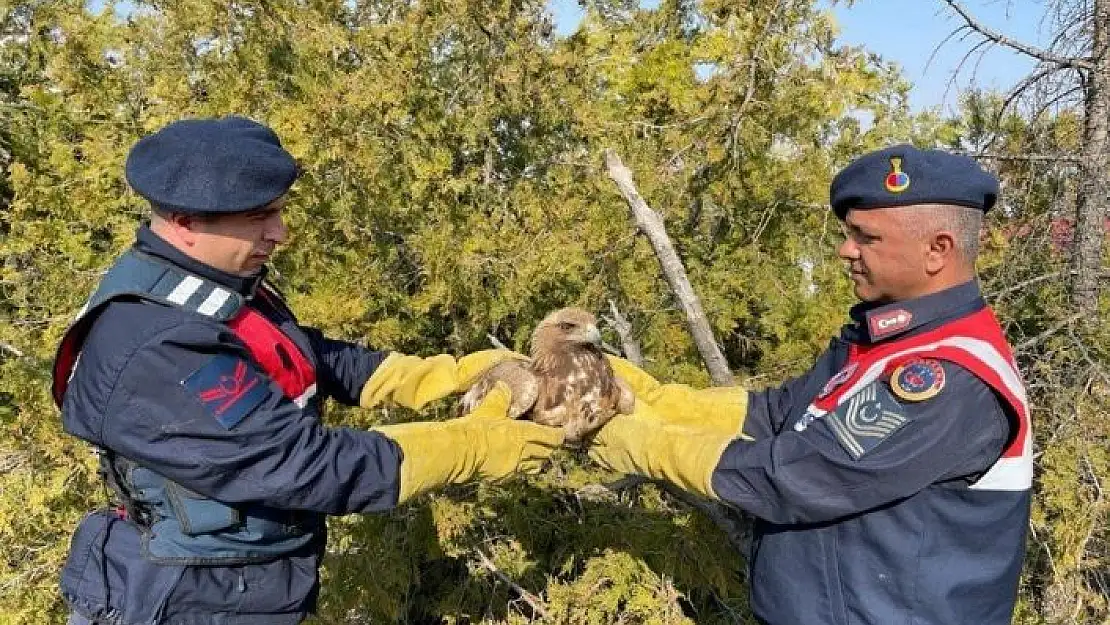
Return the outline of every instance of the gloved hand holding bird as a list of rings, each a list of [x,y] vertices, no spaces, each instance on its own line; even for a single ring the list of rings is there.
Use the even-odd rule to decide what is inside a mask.
[[[631,388],[614,374],[613,368],[601,349],[601,336],[594,315],[582,309],[564,308],[551,313],[541,321],[532,334],[529,358],[503,360],[485,371],[463,397],[460,403],[465,414],[474,410],[497,383],[504,383],[511,391],[511,400],[508,417],[515,419],[525,417],[539,424],[563,428],[566,444],[578,444],[585,441],[617,414],[631,414],[635,405],[635,396]]]
[[[631,387],[614,375],[613,367],[600,348],[601,339],[594,315],[580,309],[568,308],[552,312],[536,327],[531,339],[530,358],[505,350],[486,350],[458,358],[443,354],[426,358],[394,353],[382,363],[361,390],[360,405],[369,408],[388,402],[417,410],[448,395],[468,390],[460,403],[465,416],[451,420],[384,425],[374,429],[397,443],[403,455],[398,502],[403,502],[432,489],[477,478],[497,480],[518,472],[536,472],[557,448],[565,443],[582,444],[617,414],[631,414],[637,401]],[[534,423],[517,419],[528,416]]]
[[[399,424],[374,428],[397,442],[404,455],[399,502],[440,486],[465,482],[475,478],[499,479],[518,472],[536,472],[559,446],[589,444],[590,457],[607,469],[667,480],[695,492],[713,496],[709,478],[724,447],[741,433],[749,395],[742,387],[699,389],[679,384],[662,384],[629,361],[603,354],[595,317],[582,309],[564,308],[549,314],[532,333],[529,358],[506,350],[486,350],[458,358],[442,355],[425,358],[392,353],[361,390],[361,406],[372,407],[387,401],[415,409],[451,394],[466,391],[460,403],[466,416],[448,421]]]

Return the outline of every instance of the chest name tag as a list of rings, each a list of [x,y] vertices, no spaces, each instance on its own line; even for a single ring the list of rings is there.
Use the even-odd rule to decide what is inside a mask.
[[[207,412],[211,415],[226,429],[232,429],[257,407],[269,394],[268,384],[258,371],[247,361],[227,354],[221,354],[214,357],[182,382],[187,391],[199,400]]]
[[[836,411],[825,418],[840,444],[857,461],[908,422],[901,406],[882,382],[876,382],[867,386],[838,407]]]

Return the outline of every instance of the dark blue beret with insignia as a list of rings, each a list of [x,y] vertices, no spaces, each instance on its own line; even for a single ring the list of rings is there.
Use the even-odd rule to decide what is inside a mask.
[[[869,153],[852,162],[835,177],[830,186],[830,203],[838,218],[843,220],[849,210],[878,208],[922,204],[943,204],[964,206],[987,211],[995,204],[999,191],[999,180],[969,157],[938,150],[922,150],[907,144],[902,144]]]
[[[260,208],[283,196],[299,174],[295,161],[283,148],[277,135],[268,127],[246,118],[232,116],[219,119],[194,119],[177,121],[142,139],[130,150],[125,167],[127,180],[134,190],[159,208],[186,213],[234,213]]]

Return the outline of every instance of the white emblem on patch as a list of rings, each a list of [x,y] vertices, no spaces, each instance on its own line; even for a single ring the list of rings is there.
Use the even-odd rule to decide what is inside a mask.
[[[797,432],[801,432],[806,430],[813,422],[817,420],[821,416],[807,410],[807,411],[795,424],[793,429]]]
[[[841,406],[827,421],[841,444],[852,457],[857,460],[908,422],[906,416],[898,411],[900,407],[883,385],[873,383],[852,397],[846,404]]]

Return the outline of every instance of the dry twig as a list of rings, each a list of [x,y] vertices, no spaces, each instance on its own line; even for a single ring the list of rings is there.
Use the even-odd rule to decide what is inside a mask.
[[[12,355],[19,358],[25,358],[25,353],[11,345],[7,343],[0,342],[0,350],[7,352]]]
[[[641,348],[639,343],[632,334],[633,327],[631,323],[622,313],[614,300],[610,298],[609,302],[610,314],[601,316],[617,333],[620,339],[624,357],[637,366],[642,366],[644,361]]]
[[[542,602],[538,597],[522,587],[497,568],[490,558],[480,549],[476,549],[475,552],[479,559],[479,563],[496,578],[507,585],[538,614],[542,617],[548,616]]]
[[[487,333],[487,338],[494,347],[498,349],[508,350],[509,348],[502,343],[498,338],[491,334]]]
[[[1066,318],[1032,338],[1027,340],[1016,346],[1015,352],[1020,353],[1032,348],[1076,322],[1085,317],[1087,313],[1083,312],[1078,312]]]
[[[604,154],[610,177],[615,183],[628,204],[639,228],[651,242],[665,277],[675,297],[685,313],[689,330],[714,383],[719,386],[734,385],[734,380],[725,358],[715,339],[702,306],[690,283],[683,265],[666,231],[661,217],[649,207],[636,188],[629,170],[613,150],[607,149]]]
[[[1088,59],[1076,57],[1063,57],[1008,37],[986,26],[979,21],[957,0],[944,0],[950,7],[964,19],[967,27],[977,32],[991,42],[1005,46],[1038,60],[1059,66],[1093,70],[1094,66]]]

